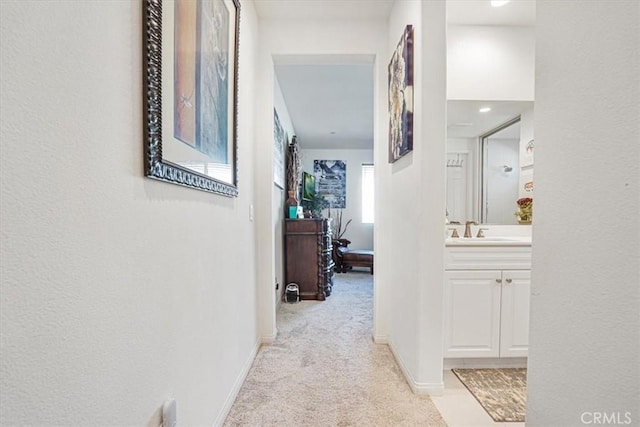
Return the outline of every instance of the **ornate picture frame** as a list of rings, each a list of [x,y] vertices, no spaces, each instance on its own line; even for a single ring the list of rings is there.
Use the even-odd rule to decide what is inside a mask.
[[[274,107],[274,166],[273,164],[274,172],[274,184],[284,190],[285,160],[285,147],[288,146],[288,136],[281,123],[276,109]]]
[[[237,138],[238,58],[238,45],[240,18],[240,5],[238,0],[144,0],[144,113],[146,118],[144,130],[145,173],[147,177],[191,188],[231,197],[238,196]]]
[[[414,69],[413,58],[413,25],[407,25],[396,49],[388,66],[389,76],[389,111],[390,115],[389,132],[389,163],[392,163],[413,150],[413,111],[414,107],[413,94]]]

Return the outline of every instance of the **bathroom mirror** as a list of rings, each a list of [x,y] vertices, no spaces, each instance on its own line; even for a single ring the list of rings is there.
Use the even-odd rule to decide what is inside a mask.
[[[518,225],[517,218],[514,214],[517,209],[517,200],[522,197],[533,197],[533,102],[523,101],[477,101],[449,100],[448,104],[447,143],[447,192],[447,211],[449,220],[463,222],[470,220],[485,224]]]

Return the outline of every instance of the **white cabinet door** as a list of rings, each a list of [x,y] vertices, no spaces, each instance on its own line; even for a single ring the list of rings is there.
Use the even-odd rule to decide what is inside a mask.
[[[444,356],[452,358],[481,357],[499,357],[501,271],[445,271],[444,343],[445,347]]]
[[[507,270],[502,272],[502,291],[501,314],[500,349],[500,357],[527,357],[529,338],[529,311],[531,280],[531,275],[530,271],[511,271]]]

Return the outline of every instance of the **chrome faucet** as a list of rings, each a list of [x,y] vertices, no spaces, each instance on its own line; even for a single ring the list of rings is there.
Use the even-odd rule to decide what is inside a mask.
[[[465,226],[464,237],[467,238],[472,238],[471,225],[476,225],[478,224],[474,221],[466,221]]]

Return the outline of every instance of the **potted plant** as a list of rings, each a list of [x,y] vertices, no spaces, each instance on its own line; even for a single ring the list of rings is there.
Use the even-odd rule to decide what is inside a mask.
[[[343,229],[343,210],[336,210],[336,213],[334,214],[333,239],[334,241],[347,240],[343,238],[343,237],[346,232],[349,225],[352,221],[350,218],[345,224]],[[331,208],[329,210],[329,218],[332,218]]]
[[[315,218],[321,218],[323,210],[329,207],[330,205],[329,203],[323,195],[317,193],[313,193],[310,198],[310,200],[303,200],[301,204],[303,205],[304,210],[310,213],[310,217]]]
[[[519,209],[514,214],[518,219],[519,224],[531,224],[532,218],[532,211],[533,199],[528,197],[524,197],[526,198],[521,198],[517,200],[517,204]]]

